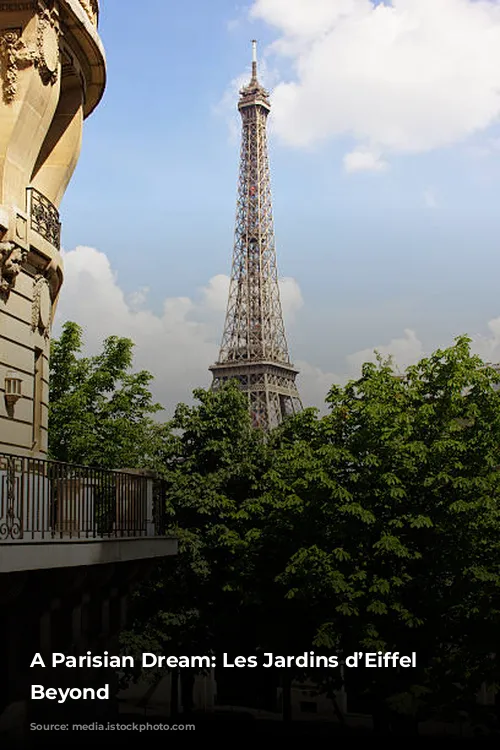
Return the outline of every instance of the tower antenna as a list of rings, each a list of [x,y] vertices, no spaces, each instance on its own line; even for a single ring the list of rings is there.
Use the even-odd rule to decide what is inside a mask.
[[[257,42],[256,40],[252,40],[252,78],[253,80],[257,80]]]

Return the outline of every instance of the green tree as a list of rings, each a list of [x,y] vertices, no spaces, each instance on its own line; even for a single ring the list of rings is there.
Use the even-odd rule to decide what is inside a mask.
[[[112,469],[123,468],[157,468],[163,437],[163,427],[152,418],[162,407],[154,402],[149,387],[153,376],[145,370],[132,374],[133,356],[133,341],[113,336],[105,339],[101,353],[94,356],[83,356],[83,331],[76,323],[68,322],[63,326],[60,338],[52,340],[50,366],[49,452],[51,458],[66,462]]]
[[[385,707],[416,718],[426,716],[432,711],[473,707],[480,684],[497,678],[498,628],[500,621],[499,467],[500,425],[499,374],[470,353],[470,340],[461,336],[452,347],[423,360],[398,378],[389,360],[365,365],[360,379],[329,391],[330,414],[320,420],[308,412],[285,425],[277,436],[272,476],[268,476],[268,534],[276,534],[280,526],[297,547],[277,580],[287,587],[287,596],[300,601],[315,618],[314,646],[345,654],[360,651],[418,652],[417,670],[370,670],[361,677],[378,716]]]
[[[193,393],[197,402],[194,406],[180,404],[167,428],[163,451],[163,477],[166,483],[170,524],[167,532],[179,539],[179,553],[172,564],[165,563],[157,574],[137,592],[132,613],[134,618],[132,630],[123,636],[124,649],[137,653],[145,649],[145,644],[159,653],[182,654],[207,654],[234,649],[238,653],[249,653],[256,645],[256,633],[247,618],[249,600],[255,601],[256,585],[248,573],[247,560],[252,541],[252,506],[259,494],[261,478],[267,466],[267,448],[262,434],[251,426],[247,398],[233,382],[217,392],[197,390]]]

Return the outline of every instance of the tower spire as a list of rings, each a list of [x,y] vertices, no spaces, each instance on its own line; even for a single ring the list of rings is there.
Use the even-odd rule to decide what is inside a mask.
[[[295,382],[298,372],[290,362],[280,299],[274,233],[269,163],[267,148],[267,118],[271,108],[268,92],[257,81],[257,48],[254,40],[252,46],[252,80],[241,90],[238,106],[242,119],[242,133],[234,250],[227,312],[218,362],[210,368],[213,374],[212,388],[216,389],[229,380],[237,379],[243,391],[248,394],[249,407],[254,426],[268,430],[280,424],[286,416],[301,410],[302,406]]]
[[[252,40],[252,81],[258,82],[257,81],[257,42],[256,40]]]

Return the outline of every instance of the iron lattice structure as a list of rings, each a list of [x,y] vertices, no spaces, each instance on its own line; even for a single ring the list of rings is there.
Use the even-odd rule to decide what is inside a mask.
[[[281,423],[285,417],[301,410],[302,405],[295,382],[298,372],[290,362],[279,291],[272,204],[270,173],[267,145],[267,119],[271,108],[268,93],[259,83],[257,73],[256,43],[253,42],[252,78],[249,84],[241,90],[238,108],[242,118],[242,134],[234,251],[228,303],[219,359],[210,369],[213,374],[212,389],[216,389],[229,380],[237,379],[243,391],[248,393],[249,406],[254,426],[269,430]]]

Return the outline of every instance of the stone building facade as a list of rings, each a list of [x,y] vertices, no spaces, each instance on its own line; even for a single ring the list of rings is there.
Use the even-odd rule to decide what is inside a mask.
[[[47,453],[48,381],[50,330],[63,280],[63,266],[60,253],[61,228],[59,207],[78,160],[84,120],[99,103],[105,87],[105,55],[97,30],[98,0],[1,0],[0,5],[0,412],[0,452],[42,457]]]
[[[82,655],[88,649],[112,649],[125,622],[127,597],[134,584],[146,578],[159,561],[177,555],[177,540],[165,536],[163,484],[148,472],[98,470],[43,460],[47,452],[49,351],[51,327],[63,281],[63,266],[60,253],[61,227],[58,209],[79,157],[83,121],[97,107],[105,88],[105,56],[97,30],[98,0],[0,0],[0,665],[0,747],[28,745],[30,721],[48,720],[53,709],[61,722],[61,706],[30,701],[33,653],[63,652]],[[76,680],[86,687],[104,676],[93,671],[80,673]],[[63,685],[65,674],[43,677]],[[114,699],[106,708],[115,711]]]

